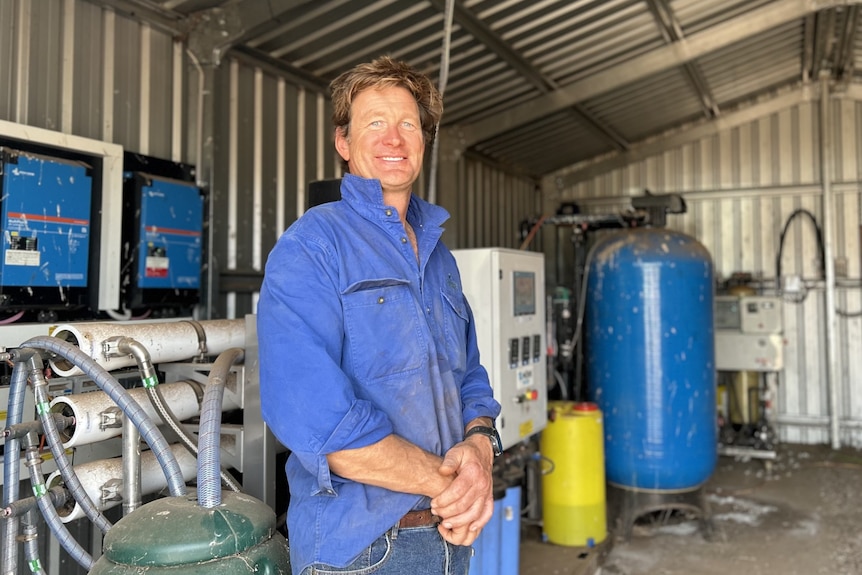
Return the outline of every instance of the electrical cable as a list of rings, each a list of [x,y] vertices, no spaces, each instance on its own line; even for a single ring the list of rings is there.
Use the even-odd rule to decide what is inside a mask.
[[[801,298],[787,298],[783,292],[781,287],[782,269],[782,260],[784,243],[789,227],[795,218],[799,216],[807,216],[813,224],[815,229],[820,259],[820,274],[825,277],[825,251],[821,228],[820,227],[815,216],[807,209],[801,208],[793,211],[786,220],[780,235],[778,248],[776,256],[776,283],[777,291],[784,296],[784,300],[794,303],[800,303],[806,299],[808,294],[808,290],[804,289]]]
[[[442,100],[448,81],[450,55],[451,49],[451,34],[453,25],[454,13],[454,0],[447,0],[446,4],[445,13],[444,37],[441,58],[441,64],[438,85],[438,91]],[[437,171],[439,152],[439,125],[440,119],[434,127],[434,140],[432,144],[429,181],[428,202],[433,204],[436,203]]]
[[[825,276],[825,252],[822,231],[815,217],[809,210],[800,208],[791,213],[788,217],[783,227],[779,240],[779,244],[776,259],[776,283],[777,291],[782,295],[784,300],[793,303],[802,303],[807,297],[810,290],[805,286],[802,286],[800,295],[797,297],[789,297],[783,291],[781,286],[782,270],[782,261],[784,242],[790,225],[795,218],[799,216],[807,216],[814,225],[820,258],[820,270],[821,275]],[[851,312],[836,308],[836,312],[839,316],[847,318],[853,318],[862,317],[862,310]]]

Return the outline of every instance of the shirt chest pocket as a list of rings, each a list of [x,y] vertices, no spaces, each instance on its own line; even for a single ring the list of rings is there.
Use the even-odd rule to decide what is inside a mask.
[[[346,349],[354,377],[360,381],[367,382],[395,377],[420,368],[427,355],[427,346],[424,340],[417,315],[417,307],[407,281],[396,278],[384,278],[358,282],[348,287],[341,296],[344,308]]]
[[[465,372],[467,360],[467,332],[469,316],[466,300],[460,290],[455,291],[443,289],[441,295],[444,319],[443,323],[445,335],[447,357],[452,370],[457,376]]]

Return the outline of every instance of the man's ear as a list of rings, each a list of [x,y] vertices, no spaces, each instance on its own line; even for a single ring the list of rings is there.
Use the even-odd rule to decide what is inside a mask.
[[[341,127],[337,127],[335,130],[334,140],[335,138],[335,148],[344,161],[349,161],[349,142],[345,134],[345,128]]]

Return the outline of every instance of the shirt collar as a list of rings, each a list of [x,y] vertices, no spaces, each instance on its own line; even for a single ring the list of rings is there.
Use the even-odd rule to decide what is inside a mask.
[[[376,179],[369,179],[347,173],[342,177],[341,190],[341,197],[358,212],[365,217],[379,219],[391,219],[386,214],[386,208],[395,209],[384,204],[381,183]],[[432,225],[441,226],[449,217],[449,213],[442,207],[428,202],[412,193],[408,209],[408,220],[414,225]]]

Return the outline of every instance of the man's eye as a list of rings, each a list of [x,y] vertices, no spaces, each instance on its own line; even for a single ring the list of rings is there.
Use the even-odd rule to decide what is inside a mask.
[[[383,125],[382,121],[376,120],[371,122],[370,122],[369,126],[372,127],[380,127]]]

